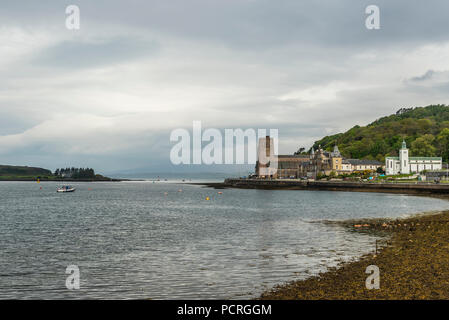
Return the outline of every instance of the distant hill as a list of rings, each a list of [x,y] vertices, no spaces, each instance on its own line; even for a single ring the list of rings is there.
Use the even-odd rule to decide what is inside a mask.
[[[0,176],[14,176],[27,177],[34,176],[32,177],[45,176],[51,176],[53,175],[51,171],[46,169],[36,167],[18,166],[0,165]]]
[[[0,181],[33,181],[39,179],[42,181],[119,181],[119,179],[113,179],[95,173],[93,169],[87,168],[75,168],[57,169],[56,174],[53,173],[49,170],[36,167],[20,166],[0,165]],[[63,173],[67,176],[61,175]]]
[[[443,157],[443,161],[448,161],[449,155],[449,106],[443,105],[430,105],[425,107],[407,108],[400,109],[394,114],[379,119],[366,126],[355,126],[344,133],[340,133],[322,138],[314,143],[313,148],[316,149],[320,144],[323,149],[332,150],[335,144],[337,144],[341,153],[347,158],[374,159],[384,162],[385,156],[397,156],[404,138],[410,150],[411,156],[439,156]]]

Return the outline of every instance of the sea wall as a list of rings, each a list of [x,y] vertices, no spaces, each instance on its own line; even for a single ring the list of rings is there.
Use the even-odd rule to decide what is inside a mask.
[[[250,179],[226,179],[223,184],[223,187],[240,188],[269,189],[302,190],[320,190],[343,191],[376,192],[401,193],[414,194],[449,194],[449,185],[441,184],[419,183],[389,183],[357,182],[335,181],[307,181],[282,179],[276,180]]]

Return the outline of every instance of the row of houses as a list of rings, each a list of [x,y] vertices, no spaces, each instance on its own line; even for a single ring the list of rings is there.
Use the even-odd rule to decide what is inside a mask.
[[[258,160],[256,164],[255,173],[258,178],[301,178],[305,177],[314,179],[319,175],[330,175],[332,171],[336,174],[348,174],[357,171],[363,171],[368,170],[375,171],[379,168],[383,168],[383,164],[379,161],[371,160],[348,159],[343,158],[337,145],[332,152],[326,151],[319,147],[316,151],[312,148],[311,153],[307,155],[274,155],[273,139],[268,136],[259,140],[258,153]],[[264,162],[259,160],[264,158]]]

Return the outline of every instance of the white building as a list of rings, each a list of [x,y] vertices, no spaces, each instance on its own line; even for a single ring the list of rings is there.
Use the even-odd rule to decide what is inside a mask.
[[[341,171],[345,173],[351,173],[353,171],[353,167],[351,163],[345,159],[343,159],[342,162],[340,171]]]
[[[409,150],[407,149],[405,141],[402,142],[402,147],[399,151],[399,157],[386,157],[385,170],[387,175],[403,174],[418,173],[424,170],[442,170],[442,157],[409,157]]]
[[[349,159],[345,159],[344,162],[346,162],[351,171],[367,171],[365,170],[375,171],[379,168],[380,168],[384,167],[382,163],[376,160],[369,160]]]

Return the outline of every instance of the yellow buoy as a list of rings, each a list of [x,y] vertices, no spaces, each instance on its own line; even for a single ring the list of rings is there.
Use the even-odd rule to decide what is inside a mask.
[[[206,200],[210,200],[210,198],[208,197],[206,197]]]

